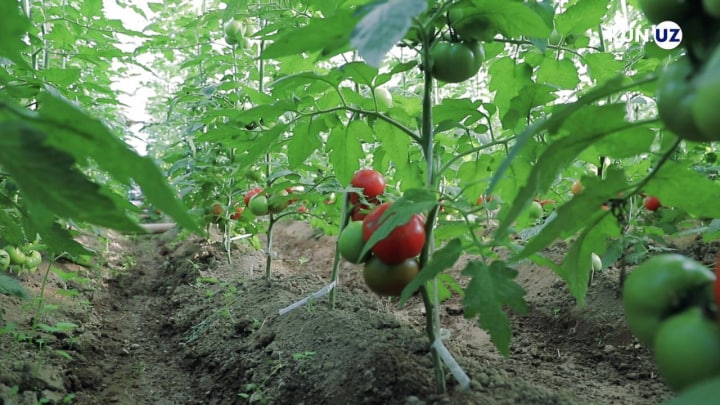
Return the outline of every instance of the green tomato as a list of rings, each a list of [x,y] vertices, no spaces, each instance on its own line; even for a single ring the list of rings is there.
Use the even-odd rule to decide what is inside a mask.
[[[263,216],[268,214],[269,212],[268,200],[265,196],[261,195],[256,195],[250,199],[249,206],[250,211],[256,216]]]
[[[670,65],[662,74],[659,80],[656,96],[659,115],[666,127],[680,138],[691,141],[702,142],[712,140],[701,131],[693,117],[693,107],[696,103],[696,92],[692,83],[693,68],[687,56],[682,58]]]
[[[39,252],[35,250],[31,250],[26,256],[26,260],[24,264],[25,268],[33,270],[38,268],[42,261],[42,257],[40,253]]]
[[[472,2],[464,1],[458,3],[450,8],[448,12],[448,20],[455,33],[465,40],[472,41],[492,41],[494,37],[498,32],[492,21],[484,15],[478,13]]]
[[[377,87],[374,91],[376,103],[377,103],[377,107],[379,111],[386,111],[393,107],[393,101],[391,93],[385,88],[381,87]]]
[[[700,130],[708,140],[716,141],[720,139],[720,115],[717,108],[720,103],[720,46],[718,46],[710,59],[695,80],[695,89],[696,87],[694,102],[692,106],[692,117]]]
[[[393,265],[389,265],[383,262],[378,258],[374,256],[366,263],[363,272],[363,277],[366,284],[370,290],[381,296],[399,296],[404,288],[412,281],[419,271],[419,266],[417,261],[413,258],[407,259],[399,264]]]
[[[554,28],[553,29],[548,40],[548,44],[554,46],[559,46],[561,43],[562,39],[562,35]]]
[[[341,256],[349,262],[356,264],[363,262],[362,258],[360,256],[364,246],[364,242],[362,234],[362,221],[352,221],[342,231],[338,239],[338,249]]]
[[[669,386],[676,391],[681,391],[690,386],[716,376],[720,375],[720,330],[717,323],[705,317],[702,308],[693,307],[666,320],[658,331],[654,345],[654,356],[660,374]]]
[[[690,1],[678,0],[638,0],[639,6],[650,22],[657,24],[669,20],[679,23],[689,14],[691,10]]]
[[[7,270],[10,264],[11,260],[9,255],[8,252],[3,249],[0,249],[0,271],[4,271]]]
[[[432,47],[430,51],[430,55],[432,59],[432,74],[438,80],[450,83],[460,83],[476,75],[485,58],[484,54],[484,50],[480,44],[476,42],[472,43],[454,43],[443,41],[438,41]]]
[[[715,279],[715,274],[699,262],[679,254],[661,254],[653,257],[641,264],[628,276],[623,289],[623,302],[627,324],[633,333],[641,343],[649,347],[653,344],[654,339],[665,319],[686,308],[698,304],[697,301],[709,298],[706,294],[708,288]]]
[[[26,256],[18,247],[10,246],[6,246],[5,251],[10,255],[11,264],[20,265],[24,265],[26,260]]]
[[[595,253],[591,253],[591,267],[593,271],[600,271],[602,268],[602,261],[600,257]]]
[[[224,24],[223,29],[224,34],[228,37],[237,38],[238,34],[242,35],[243,31],[243,24],[239,21],[232,18]]]
[[[268,200],[268,209],[270,213],[276,214],[282,211],[288,207],[290,199],[289,194],[286,190],[281,190],[281,191],[271,196]]]
[[[537,219],[541,217],[544,213],[543,207],[542,206],[539,202],[535,201],[534,200],[531,204],[528,214],[531,219]]]

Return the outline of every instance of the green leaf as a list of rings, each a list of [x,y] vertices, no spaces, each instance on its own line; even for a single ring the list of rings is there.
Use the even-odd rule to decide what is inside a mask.
[[[690,165],[694,162],[676,162],[668,159],[646,186],[646,193],[650,195],[656,195],[665,206],[682,208],[690,214],[700,217],[720,218],[720,184],[703,176],[686,164]]]
[[[591,261],[591,254],[604,252],[607,248],[607,241],[612,237],[620,237],[620,230],[614,217],[606,215],[601,220],[586,228],[578,237],[571,248],[567,253],[563,262],[559,276],[566,282],[571,293],[576,299],[579,306],[583,306],[585,302],[589,279],[592,268]]]
[[[28,299],[28,295],[20,283],[15,279],[8,276],[4,274],[0,274],[0,294],[8,295],[13,296],[24,299]]]
[[[520,214],[530,202],[540,191],[549,188],[561,170],[569,165],[580,153],[590,145],[608,134],[625,128],[629,125],[625,120],[625,108],[623,103],[599,106],[586,106],[570,117],[564,122],[561,131],[570,134],[552,143],[543,153],[533,167],[525,185],[519,191],[511,208],[504,215],[498,230],[505,230]]]
[[[30,20],[21,12],[21,3],[16,1],[0,1],[0,38],[3,38],[0,42],[0,56],[6,57],[18,64],[24,66],[28,65],[19,53],[27,47],[20,38],[27,32],[30,25]]]
[[[359,159],[365,155],[358,138],[362,136],[361,132],[371,131],[369,127],[363,121],[353,120],[347,128],[341,127],[335,127],[328,137],[326,144],[326,151],[329,152],[329,158],[338,180],[342,184],[349,184],[354,172],[359,169]]]
[[[280,57],[320,51],[323,58],[335,55],[348,45],[351,32],[358,19],[348,9],[329,18],[314,18],[304,27],[290,29],[264,49],[262,57],[266,59],[276,59]]]
[[[601,210],[601,205],[611,197],[628,187],[623,172],[618,170],[610,170],[604,180],[594,177],[582,177],[582,182],[586,189],[580,194],[575,196],[556,210],[557,215],[545,223],[539,234],[527,242],[525,246],[518,255],[518,258],[527,257],[537,252],[557,239],[569,237],[587,225],[598,221],[603,217],[611,217],[610,213]]]
[[[89,116],[61,98],[47,93],[42,93],[39,98],[40,107],[38,122],[46,127],[47,145],[66,152],[73,156],[77,162],[83,163],[89,158],[93,159],[101,169],[106,171],[117,180],[127,185],[133,180],[142,188],[144,194],[151,203],[176,220],[178,224],[194,231],[202,232],[179,200],[154,162],[150,157],[141,157],[126,144],[112,134],[102,122]],[[113,220],[107,219],[100,222],[90,222],[116,229],[128,229],[122,221],[114,225],[104,225]],[[113,217],[105,212],[107,218]]]
[[[463,252],[462,244],[459,239],[452,239],[443,247],[435,251],[430,259],[418,275],[403,289],[399,303],[402,307],[408,299],[421,287],[432,280],[444,270],[452,267]]]
[[[589,73],[596,83],[602,83],[616,76],[620,72],[624,71],[626,62],[615,59],[614,55],[610,53],[589,53],[584,55],[582,60],[587,64]]]
[[[293,135],[287,145],[289,169],[294,169],[303,164],[314,151],[322,149],[322,143],[318,135],[322,125],[322,119],[309,121],[306,125],[296,125],[293,132]]]
[[[360,56],[371,66],[379,67],[386,54],[405,36],[411,25],[413,18],[426,10],[428,5],[427,0],[386,0],[376,2],[364,8],[367,13],[357,25],[351,36],[351,46],[357,49]]]
[[[405,133],[400,130],[396,127],[384,121],[378,121],[375,125],[375,135],[381,144],[380,148],[384,151],[396,167],[396,170],[401,173],[406,172],[411,164],[409,160],[409,151],[411,150],[413,143],[412,139]]]
[[[544,58],[543,62],[538,66],[537,73],[537,82],[546,84],[550,86],[554,86],[558,89],[567,89],[572,90],[576,88],[580,82],[577,70],[572,61],[568,59]]]
[[[524,314],[527,310],[527,305],[523,298],[526,292],[513,280],[517,275],[517,271],[508,267],[501,261],[495,261],[489,266],[479,261],[471,261],[465,267],[463,274],[472,277],[466,289],[463,303],[466,318],[478,316],[482,328],[489,332],[491,339],[500,352],[505,356],[509,356],[509,348],[511,337],[511,330],[509,318],[502,308],[506,305],[516,312]]]
[[[0,164],[16,181],[31,213],[31,219],[39,229],[49,229],[55,221],[55,215],[120,230],[138,232],[142,230],[125,215],[108,195],[108,191],[87,179],[75,166],[75,161],[72,156],[47,145],[48,135],[20,121],[5,121],[0,124],[0,132],[4,133],[0,141]]]
[[[494,103],[501,112],[509,110],[510,100],[519,94],[519,91],[525,87],[534,84],[531,78],[532,74],[532,67],[526,63],[518,63],[513,59],[509,57],[504,57],[491,64],[489,69],[490,77],[489,89],[496,92],[494,99]]]
[[[544,84],[538,84],[534,83],[524,87],[519,91],[518,95],[512,98],[509,109],[502,119],[503,127],[507,129],[511,129],[515,127],[520,120],[527,120],[533,108],[549,103],[557,98],[553,93],[556,89]]]
[[[607,13],[609,2],[606,0],[582,0],[570,7],[563,13],[557,16],[555,22],[556,29],[561,35],[566,36],[570,34],[583,34],[587,29],[596,28],[602,23],[603,16]]]
[[[519,37],[524,36],[528,37],[543,38],[547,37],[551,33],[552,29],[535,10],[520,2],[489,0],[472,0],[475,6],[475,13],[483,15],[487,17],[493,22],[500,32],[509,37]]]

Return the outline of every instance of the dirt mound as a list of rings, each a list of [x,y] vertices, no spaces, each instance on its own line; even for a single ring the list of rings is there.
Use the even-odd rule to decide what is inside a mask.
[[[463,319],[459,297],[443,303],[443,326],[450,334],[445,343],[472,380],[471,390],[462,391],[448,374],[449,395],[436,395],[421,299],[414,298],[402,309],[394,301],[377,297],[365,290],[358,267],[344,263],[335,309],[329,310],[325,296],[282,316],[277,311],[321,288],[328,280],[334,252],[334,238],[318,235],[305,223],[291,222],[278,225],[275,243],[277,251],[271,281],[264,280],[264,255],[244,246],[236,246],[229,263],[220,245],[192,238],[177,244],[166,238],[144,237],[127,240],[114,236],[113,258],[95,273],[69,267],[87,277],[79,298],[69,298],[57,293],[69,289],[52,274],[45,292],[57,308],[51,319],[73,321],[79,326],[64,334],[42,332],[37,336],[46,340],[44,351],[27,350],[37,346],[37,339],[23,340],[6,333],[0,335],[5,360],[0,364],[0,398],[6,403],[26,404],[46,397],[56,404],[69,397],[76,404],[118,403],[123,404],[339,404],[655,404],[671,395],[656,375],[650,354],[638,345],[624,325],[619,300],[614,296],[617,277],[611,270],[597,275],[585,308],[578,308],[559,279],[552,272],[528,264],[518,268],[532,310],[525,316],[512,316],[514,336],[509,359],[499,355],[475,320]],[[8,322],[24,329],[30,318],[22,304],[11,299],[1,304]],[[561,245],[549,254],[564,254]],[[32,286],[39,275],[25,280]],[[62,350],[68,357],[54,355]]]

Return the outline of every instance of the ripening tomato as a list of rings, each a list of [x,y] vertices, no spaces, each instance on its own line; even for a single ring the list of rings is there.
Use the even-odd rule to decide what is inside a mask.
[[[424,220],[421,215],[415,214],[408,222],[400,226],[395,227],[387,237],[377,242],[371,249],[376,256],[385,263],[391,265],[401,263],[407,259],[415,257],[421,252],[426,240],[426,235],[424,225]],[[375,231],[380,225],[380,219],[386,210],[391,206],[392,202],[387,202],[378,206],[365,217],[363,221],[363,238],[366,243]]]
[[[366,284],[372,291],[379,295],[386,296],[399,296],[407,285],[412,281],[419,271],[419,266],[417,261],[413,258],[407,259],[397,264],[393,265],[386,264],[374,255],[366,264],[363,271],[363,277]]]
[[[367,215],[369,211],[372,207],[368,205],[364,204],[359,204],[355,206],[354,205],[351,216],[352,221],[362,221]]]
[[[222,204],[218,202],[216,202],[211,206],[210,213],[215,216],[221,216],[224,210]]]
[[[244,210],[244,208],[240,206],[238,206],[235,211],[231,216],[230,218],[233,220],[238,220],[241,216]]]
[[[573,195],[577,195],[581,193],[584,189],[584,187],[580,180],[576,180],[573,184],[571,188],[571,191]]]
[[[252,197],[263,192],[263,188],[257,187],[250,190],[245,194],[244,198],[245,206],[247,207]]]
[[[647,210],[652,211],[656,211],[661,205],[659,198],[655,196],[650,196],[645,200],[644,205]]]
[[[386,185],[384,177],[377,171],[370,169],[363,169],[356,172],[352,178],[350,184],[354,187],[363,189],[363,193],[368,200],[372,199],[382,194],[385,190]],[[354,193],[351,193],[350,198],[350,203],[357,204],[359,201],[359,196]]]

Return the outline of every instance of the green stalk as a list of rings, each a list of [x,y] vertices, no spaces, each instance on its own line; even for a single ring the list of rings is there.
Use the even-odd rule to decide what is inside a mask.
[[[269,282],[271,274],[272,252],[272,230],[275,223],[275,219],[273,215],[274,214],[270,214],[270,219],[267,232],[267,236],[266,259],[266,266],[265,277]]]
[[[336,241],[336,246],[331,277],[331,283],[335,281],[335,285],[330,292],[329,297],[329,308],[334,310],[335,306],[337,283],[339,276],[340,254],[338,246]],[[342,232],[347,225],[348,221],[348,214],[347,210],[348,206],[348,195],[346,192],[345,195],[343,205],[341,212],[341,222],[338,236]]]
[[[430,40],[423,34],[423,50],[424,86],[421,137],[421,144],[425,156],[427,173],[426,186],[428,190],[437,190],[434,158],[433,125],[432,109],[433,103],[433,78],[431,74]],[[433,279],[432,284],[433,296],[431,296],[427,284],[420,289],[426,311],[426,332],[431,344],[439,337],[440,328],[439,307],[439,302],[437,294],[437,279]],[[426,242],[420,257],[420,268],[422,269],[426,264],[433,251],[433,233],[436,214],[439,208],[437,205],[430,213],[425,225],[426,235]],[[437,351],[433,346],[431,352],[436,383],[436,389],[438,393],[447,393],[443,364]]]

